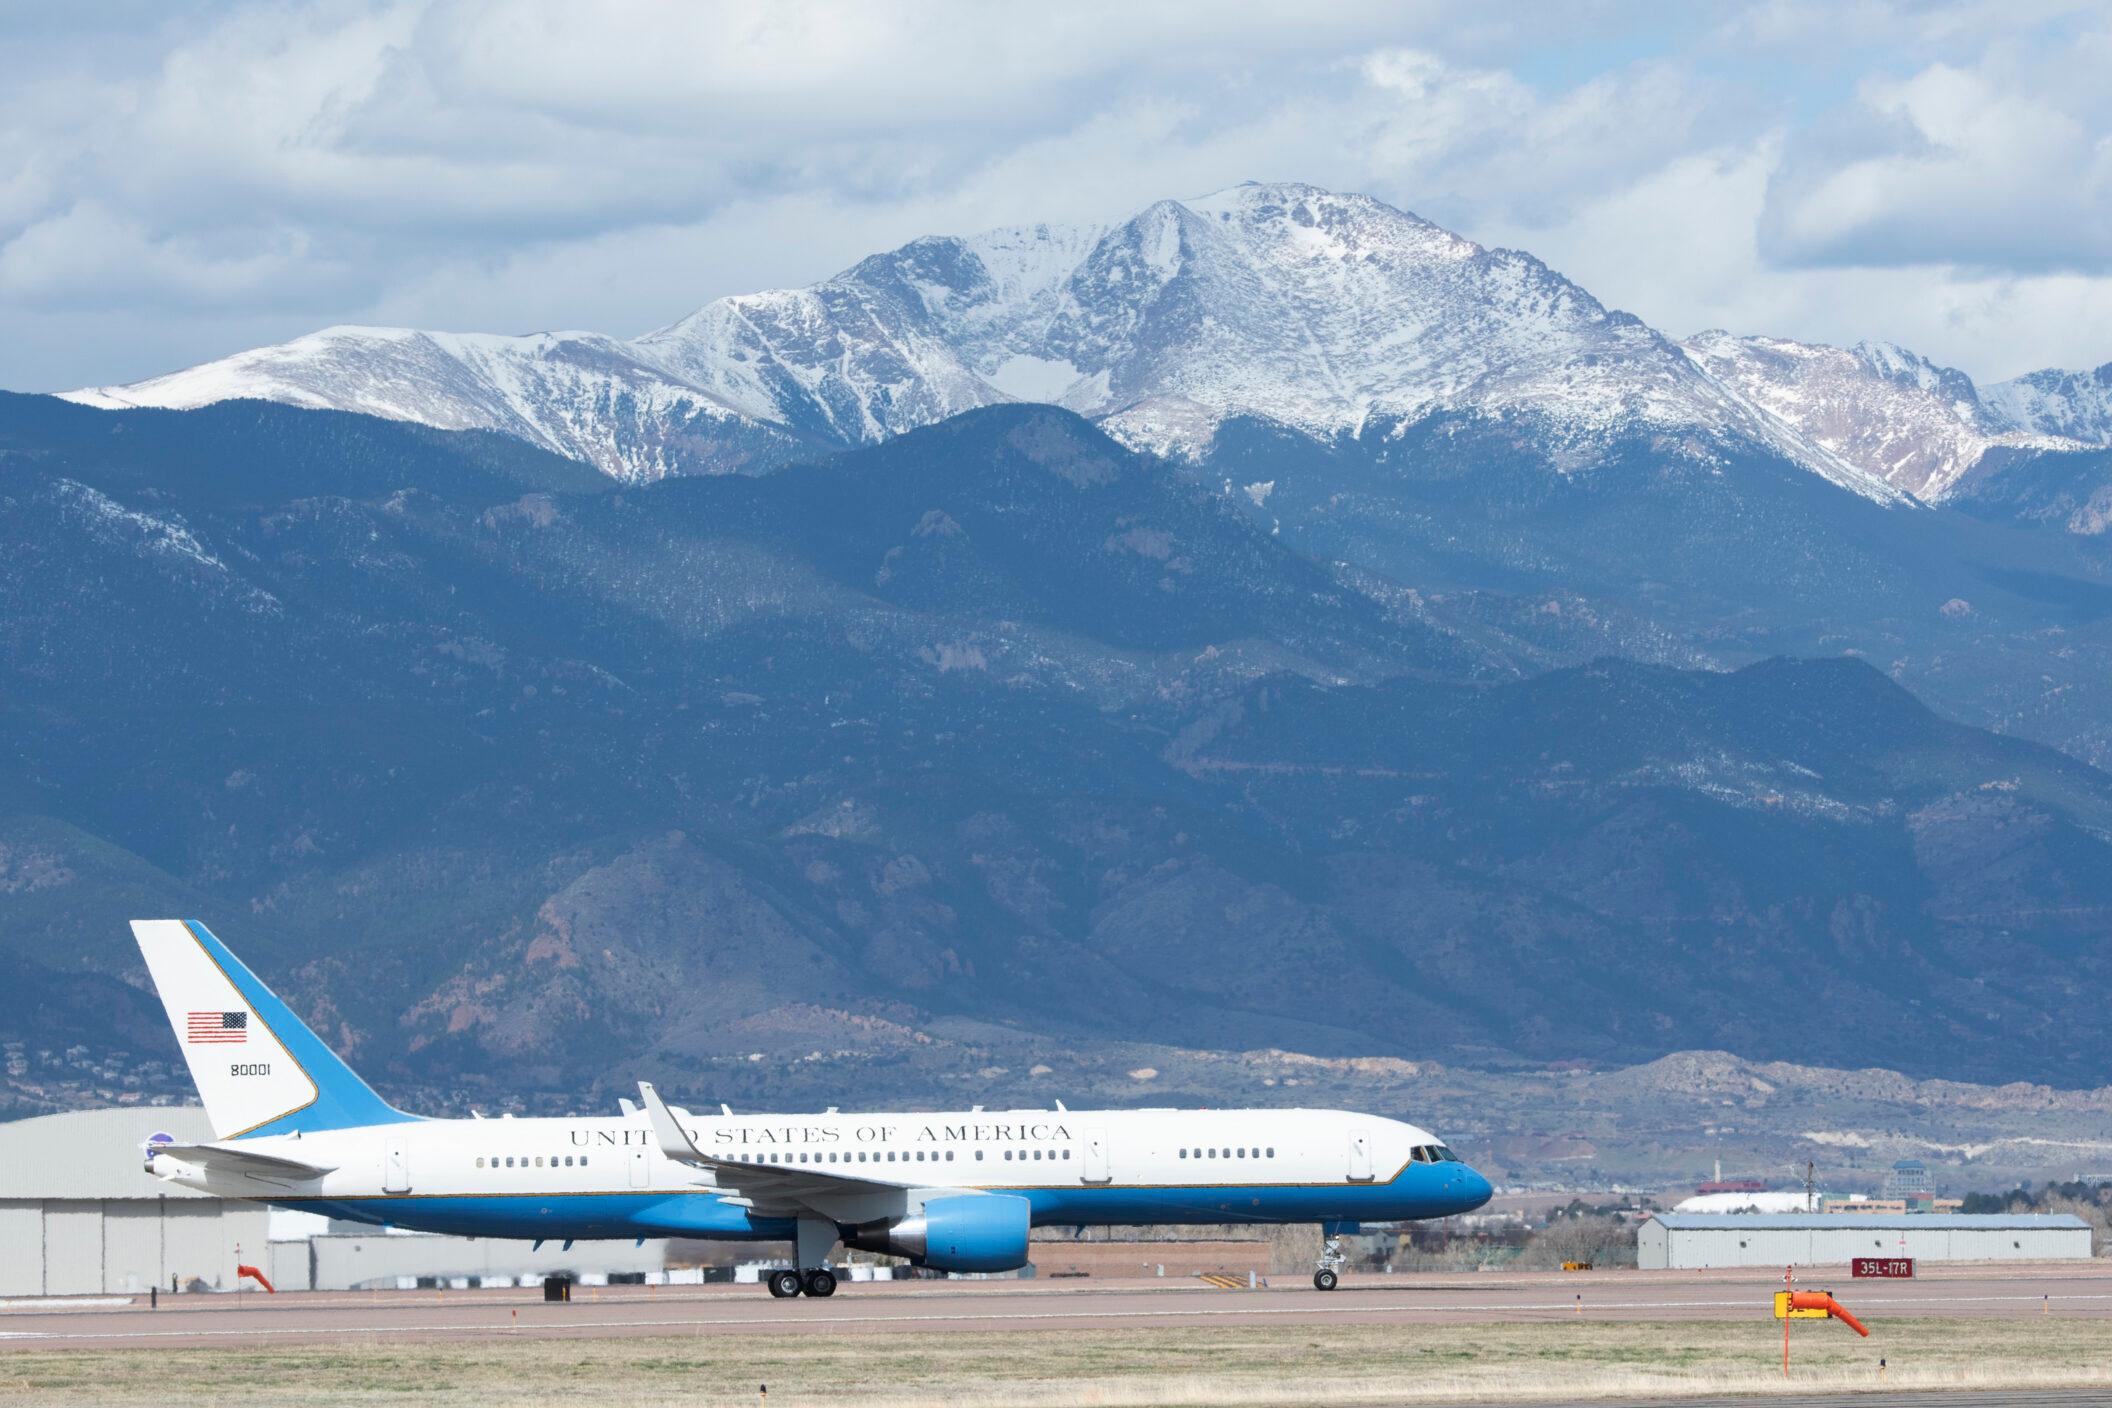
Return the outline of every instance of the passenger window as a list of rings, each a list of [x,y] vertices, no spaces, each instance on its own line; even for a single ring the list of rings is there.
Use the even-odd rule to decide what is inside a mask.
[[[975,1152],[975,1159],[981,1162],[984,1158],[984,1151],[978,1148]]]
[[[512,1156],[507,1156],[505,1163],[506,1168],[512,1168],[514,1165],[514,1160]]]
[[[1246,1155],[1246,1150],[1243,1146],[1233,1150],[1235,1157],[1243,1159]]]
[[[589,1163],[588,1156],[581,1155],[579,1159],[579,1164],[583,1167]]]
[[[1186,1159],[1188,1155],[1188,1151],[1184,1148],[1178,1151],[1178,1157],[1182,1159]]]
[[[1010,1149],[1004,1151],[1003,1158],[1006,1161],[1011,1161],[1013,1155]]]
[[[1032,1152],[1032,1157],[1034,1161],[1039,1161],[1042,1157],[1042,1151],[1037,1149]]]
[[[1061,1158],[1067,1161],[1070,1157],[1070,1151],[1066,1148],[1061,1153]]]
[[[535,1167],[540,1168],[544,1166],[544,1160],[543,1156],[536,1156],[535,1161]]]
[[[1276,1156],[1276,1152],[1272,1145],[1266,1149],[1266,1157],[1273,1158]]]
[[[944,1154],[945,1161],[950,1162],[954,1161],[954,1151],[949,1150]]]

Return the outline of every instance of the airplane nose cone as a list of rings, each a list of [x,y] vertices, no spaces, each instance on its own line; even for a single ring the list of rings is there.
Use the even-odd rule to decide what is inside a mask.
[[[1459,1211],[1464,1212],[1480,1208],[1489,1201],[1493,1193],[1492,1184],[1476,1170],[1466,1169],[1463,1174],[1456,1190],[1460,1199]]]

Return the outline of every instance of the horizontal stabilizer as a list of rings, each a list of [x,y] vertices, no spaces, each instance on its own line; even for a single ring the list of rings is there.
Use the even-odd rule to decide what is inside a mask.
[[[167,1156],[204,1169],[209,1173],[226,1173],[278,1181],[314,1179],[333,1171],[334,1166],[320,1165],[262,1152],[237,1144],[221,1143],[192,1144],[158,1143],[148,1147],[150,1154]]]

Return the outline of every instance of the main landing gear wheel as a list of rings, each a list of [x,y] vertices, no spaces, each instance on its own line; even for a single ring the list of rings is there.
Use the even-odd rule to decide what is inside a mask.
[[[769,1275],[767,1283],[770,1294],[776,1298],[791,1298],[799,1296],[803,1289],[803,1282],[800,1273],[794,1270],[786,1269],[774,1272]]]
[[[825,1267],[805,1272],[804,1291],[807,1296],[815,1298],[825,1298],[833,1295],[837,1287],[837,1279],[833,1272]]]
[[[1332,1291],[1336,1289],[1338,1284],[1337,1272],[1324,1268],[1319,1270],[1314,1274],[1313,1283],[1316,1289],[1322,1291]]]

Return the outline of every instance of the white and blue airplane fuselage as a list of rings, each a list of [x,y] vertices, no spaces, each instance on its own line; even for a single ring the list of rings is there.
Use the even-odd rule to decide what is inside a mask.
[[[476,1237],[560,1240],[672,1237],[793,1242],[798,1263],[769,1278],[773,1295],[832,1293],[828,1257],[837,1244],[896,1254],[937,1270],[1002,1271],[1025,1265],[1032,1226],[1320,1223],[1330,1238],[1315,1284],[1335,1285],[1335,1235],[1358,1224],[1444,1217],[1485,1204],[1491,1186],[1426,1129],[1389,1119],[1334,1110],[1042,1110],[701,1116],[666,1104],[648,1083],[621,1117],[426,1119],[395,1109],[373,1092],[199,922],[157,919],[132,925],[217,1136],[206,1145],[150,1144],[147,1170],[193,1189],[379,1225]]]

